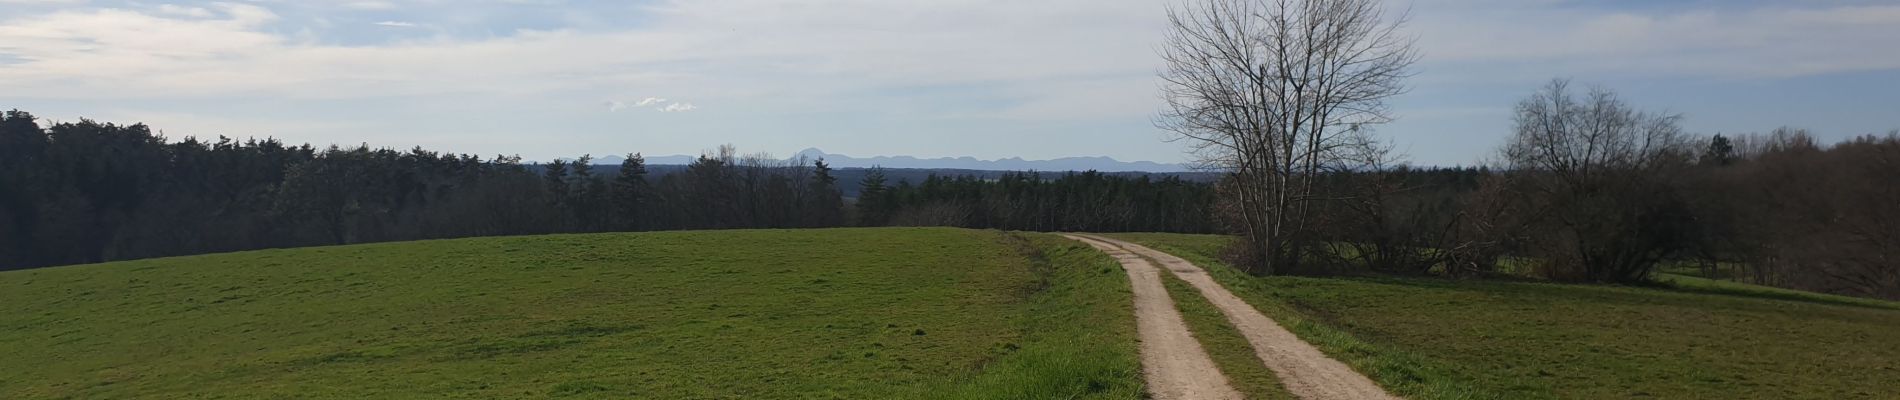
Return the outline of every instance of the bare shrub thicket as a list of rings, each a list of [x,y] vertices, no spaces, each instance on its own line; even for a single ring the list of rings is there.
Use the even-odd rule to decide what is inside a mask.
[[[1632,282],[1646,279],[1657,264],[1684,246],[1692,216],[1678,189],[1682,174],[1693,164],[1694,147],[1678,125],[1679,116],[1637,110],[1608,89],[1594,88],[1579,95],[1567,80],[1555,80],[1516,106],[1515,133],[1502,150],[1506,179],[1498,195],[1505,196],[1524,212],[1514,222],[1523,226],[1509,239],[1519,253],[1549,278],[1568,281]]]
[[[1864,136],[1823,149],[1805,130],[1782,129],[1770,134],[1742,136],[1750,155],[1741,163],[1712,172],[1712,186],[1726,187],[1725,198],[1712,201],[1729,205],[1709,212],[1706,220],[1723,223],[1726,247],[1720,252],[1746,272],[1742,278],[1759,283],[1812,291],[1900,300],[1900,132],[1883,136]]]
[[[1463,216],[1459,209],[1465,198],[1459,192],[1472,190],[1476,171],[1456,169],[1419,170],[1400,164],[1389,146],[1367,139],[1358,146],[1355,163],[1360,167],[1330,174],[1321,183],[1326,200],[1318,217],[1318,235],[1327,248],[1315,256],[1335,270],[1366,270],[1389,273],[1422,274],[1431,272],[1453,259],[1456,253],[1444,250],[1457,248],[1463,238],[1458,229]]]

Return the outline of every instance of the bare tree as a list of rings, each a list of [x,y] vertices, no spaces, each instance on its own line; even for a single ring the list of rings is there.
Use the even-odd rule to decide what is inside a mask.
[[[1614,92],[1604,88],[1592,88],[1580,99],[1570,88],[1570,80],[1556,79],[1518,104],[1515,117],[1515,135],[1504,149],[1504,159],[1513,170],[1533,170],[1551,173],[1565,181],[1579,181],[1630,169],[1645,170],[1681,166],[1693,152],[1688,139],[1679,126],[1681,115],[1649,113],[1636,110],[1625,102]]]
[[[1400,33],[1404,15],[1389,15],[1378,0],[1199,0],[1169,10],[1171,29],[1161,53],[1167,65],[1161,76],[1168,106],[1156,123],[1189,144],[1204,166],[1231,173],[1226,202],[1238,214],[1225,217],[1243,232],[1247,251],[1260,258],[1249,271],[1266,274],[1294,270],[1307,249],[1315,179],[1327,170],[1353,167],[1342,153],[1354,147],[1353,132],[1391,120],[1385,99],[1405,91],[1402,81],[1418,58],[1413,38]]]
[[[1655,264],[1682,245],[1692,218],[1680,194],[1679,174],[1695,162],[1694,147],[1679,126],[1680,116],[1638,111],[1607,89],[1595,88],[1580,97],[1571,91],[1568,80],[1556,79],[1517,106],[1514,137],[1502,149],[1513,197],[1533,214],[1522,222],[1531,226],[1524,251],[1535,258],[1549,278],[1574,281],[1627,282],[1645,279]]]

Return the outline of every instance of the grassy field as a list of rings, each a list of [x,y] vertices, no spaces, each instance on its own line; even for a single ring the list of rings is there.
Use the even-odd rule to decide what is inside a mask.
[[[1109,257],[1059,238],[949,229],[806,230],[576,235],[471,239],[247,252],[0,273],[0,398],[1018,398],[1140,398],[1141,387],[1126,279]]]
[[[1723,282],[1675,278],[1679,289],[1568,285],[1520,282],[1454,281],[1424,278],[1345,278],[1251,277],[1213,261],[1225,238],[1193,235],[1133,234],[1117,236],[1194,260],[1236,293],[1329,354],[1356,367],[1395,392],[1413,399],[1678,398],[1748,399],[1900,399],[1900,320],[1900,313],[1890,303],[1807,294]]]

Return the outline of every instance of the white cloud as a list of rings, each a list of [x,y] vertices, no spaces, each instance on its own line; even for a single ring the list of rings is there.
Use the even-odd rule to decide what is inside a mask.
[[[342,4],[342,7],[349,9],[364,10],[389,10],[399,8],[397,4],[387,1],[380,1],[370,0],[368,1],[351,1]]]
[[[698,109],[698,107],[689,103],[672,103],[658,109],[659,112],[665,112],[667,113],[692,111]]]
[[[417,24],[412,22],[396,21],[383,21],[372,23],[375,25],[387,27],[410,28],[420,26]]]
[[[669,101],[664,98],[648,97],[641,100],[633,102],[628,102],[616,100],[610,100],[606,101],[610,112],[616,112],[629,109],[642,108],[657,105]],[[687,110],[672,110],[675,111],[685,111],[694,108],[689,104]],[[660,111],[665,112],[671,112],[663,107]]]
[[[749,0],[731,4],[690,1],[663,2],[646,10],[653,22],[640,28],[600,31],[519,31],[478,38],[433,37],[378,45],[339,46],[286,33],[294,30],[260,25],[259,18],[274,17],[267,9],[247,5],[217,8],[214,18],[187,19],[125,10],[70,10],[32,18],[0,20],[0,51],[37,62],[0,67],[0,85],[21,89],[38,86],[51,96],[80,98],[169,98],[248,94],[300,98],[337,98],[444,95],[516,96],[536,93],[682,89],[710,98],[774,99],[787,108],[820,107],[838,102],[817,100],[895,86],[934,86],[964,84],[1029,84],[1044,80],[1113,76],[1146,83],[1152,74],[1150,42],[1160,7],[1064,0],[1054,4],[1023,4],[986,0],[962,0],[918,5],[860,1],[818,1],[800,7],[771,1]]]
[[[177,79],[182,75],[198,75],[220,66],[206,60],[241,60],[256,57],[258,49],[282,47],[285,38],[258,30],[263,24],[276,20],[276,15],[263,8],[251,5],[219,3],[212,19],[187,19],[164,17],[121,9],[103,9],[84,11],[62,11],[31,18],[17,18],[0,22],[0,53],[33,61],[0,66],[0,85],[42,89],[65,86],[86,92],[75,96],[83,98],[112,98],[107,88],[117,86],[155,94],[205,90],[203,84],[214,79]],[[243,68],[232,73],[261,73]]]
[[[173,4],[164,4],[159,6],[157,10],[162,14],[199,18],[206,18],[213,17],[215,14],[208,9],[201,7],[193,7],[181,6]]]

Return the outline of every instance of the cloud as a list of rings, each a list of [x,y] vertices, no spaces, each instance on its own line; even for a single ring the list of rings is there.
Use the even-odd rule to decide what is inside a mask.
[[[139,4],[107,9],[77,0],[0,0],[8,4],[34,4],[30,12],[0,13],[0,84],[6,100],[26,98],[50,104],[149,102],[200,104],[263,99],[351,104],[381,100],[451,116],[526,109],[539,119],[586,122],[571,115],[640,109],[673,112],[697,110],[697,101],[750,116],[692,126],[695,132],[777,129],[821,132],[886,129],[950,121],[940,129],[997,132],[1056,130],[1136,132],[1136,140],[1154,135],[1148,119],[1161,106],[1155,94],[1156,48],[1164,28],[1164,3],[1151,0],[937,0],[926,2],[871,0],[667,0],[616,2],[387,0],[178,2],[177,8]],[[1630,77],[1668,81],[1686,77],[1756,80],[1900,68],[1900,52],[1884,51],[1900,33],[1900,5],[1872,0],[1676,2],[1580,2],[1572,0],[1392,0],[1395,6],[1411,5],[1425,60],[1418,80],[1530,87],[1552,76],[1575,76],[1588,82]],[[1481,107],[1505,102],[1471,95],[1445,107]],[[621,97],[627,93],[691,94],[684,99]],[[362,29],[371,25],[426,28],[402,31]]]
[[[789,107],[843,103],[816,99],[896,89],[978,85],[1010,88],[998,104],[1044,104],[1073,101],[1053,89],[1077,86],[1151,89],[1156,62],[1153,49],[1162,27],[1162,5],[1142,0],[1056,0],[1028,3],[994,0],[947,0],[920,4],[857,0],[811,0],[794,5],[770,0],[697,1],[669,0],[631,8],[645,23],[608,29],[494,29],[474,25],[478,35],[447,35],[380,43],[339,45],[258,5],[290,8],[286,3],[214,3],[205,7],[163,6],[150,13],[121,9],[72,9],[27,17],[0,17],[0,53],[36,61],[0,67],[0,87],[47,89],[77,97],[263,95],[338,98],[479,93],[500,96],[569,91],[711,87],[700,95],[721,98],[778,98]],[[1475,65],[1551,74],[1548,67],[1667,76],[1779,77],[1900,68],[1900,52],[1869,51],[1900,35],[1900,6],[1790,3],[1665,11],[1604,10],[1551,6],[1549,1],[1420,1],[1414,22],[1429,63],[1456,66]],[[1102,98],[1071,107],[1100,114],[1147,113],[1154,103]],[[331,4],[331,8],[385,10],[435,2],[348,1]],[[387,20],[371,24],[389,27],[436,26],[436,21]],[[1433,71],[1483,79],[1495,73],[1446,67]]]
[[[397,4],[387,1],[365,0],[367,1],[351,1],[342,4],[342,7],[349,9],[364,10],[390,10],[399,8]]]
[[[172,4],[163,4],[158,7],[158,12],[163,14],[199,18],[209,18],[215,15],[212,11],[202,7],[189,7]]]
[[[1526,71],[1615,74],[1625,76],[1658,77],[1708,76],[1741,79],[1779,78],[1900,68],[1900,52],[1870,52],[1866,49],[1890,47],[1891,38],[1900,37],[1900,5],[1849,5],[1784,2],[1745,4],[1738,2],[1735,6],[1650,10],[1589,9],[1501,4],[1494,9],[1418,8],[1416,22],[1428,64],[1483,67],[1464,75],[1479,80],[1498,68]]]
[[[86,93],[74,93],[78,98],[115,98],[105,91],[114,86],[158,94],[205,90],[203,83],[217,81],[191,69],[220,67],[209,59],[243,60],[258,56],[257,50],[285,46],[286,38],[259,29],[279,17],[265,8],[248,4],[217,3],[209,9],[174,8],[171,12],[157,11],[164,16],[123,9],[73,10],[0,21],[0,53],[31,61],[0,66],[0,85],[38,89],[43,93],[57,92],[52,87],[65,85]],[[239,75],[263,73],[248,66],[230,71]],[[175,14],[207,15],[206,19]]]
[[[656,106],[662,102],[667,102],[667,99],[659,99],[659,97],[648,97],[648,99],[635,100],[635,102],[625,102],[625,100],[606,100],[606,109],[609,112],[619,112],[619,110],[633,110],[633,108],[648,108],[648,106]],[[661,112],[689,112],[698,106],[691,104],[684,104],[684,106],[678,102],[673,102],[673,104],[668,104],[655,109]]]
[[[703,97],[773,99],[789,108],[834,103],[812,100],[895,86],[1015,82],[1111,75],[1142,81],[1151,79],[1149,32],[1113,23],[1130,20],[1101,10],[1129,9],[1127,5],[1075,8],[1040,5],[1013,6],[1028,15],[991,10],[997,2],[960,0],[918,6],[827,0],[823,7],[790,7],[770,1],[746,0],[729,5],[667,0],[641,9],[650,23],[613,29],[500,31],[475,37],[446,35],[364,45],[338,45],[319,37],[297,36],[299,22],[287,20],[268,26],[256,21],[270,10],[254,6],[214,8],[215,17],[189,19],[130,10],[74,9],[33,17],[0,20],[0,51],[37,61],[0,68],[0,85],[17,89],[37,87],[52,96],[79,98],[155,98],[262,95],[296,98],[345,98],[447,95],[515,96],[532,94],[709,88]],[[174,39],[161,42],[138,40],[136,31]],[[386,21],[383,25],[436,24],[432,22]],[[1145,18],[1157,17],[1158,8],[1143,7]],[[949,16],[978,17],[981,21],[945,20]],[[1090,2],[1061,0],[1070,6]]]

